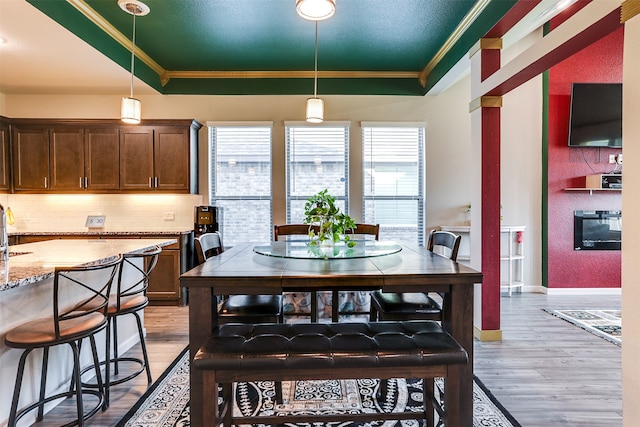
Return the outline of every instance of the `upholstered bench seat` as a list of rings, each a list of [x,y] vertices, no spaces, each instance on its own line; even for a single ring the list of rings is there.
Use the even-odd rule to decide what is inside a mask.
[[[374,378],[423,378],[425,385],[425,419],[432,415],[431,401],[427,404],[427,394],[432,395],[434,377],[447,377],[448,366],[468,363],[467,352],[435,321],[407,321],[403,322],[272,324],[230,324],[220,325],[195,355],[193,365],[195,369],[204,370],[205,384],[219,383],[223,385],[223,406],[221,412],[225,427],[233,424],[268,423],[274,421],[266,417],[231,417],[233,400],[231,394],[231,383],[239,381]],[[395,414],[336,414],[325,416],[315,415],[306,421],[353,420],[417,419],[421,414]],[[206,390],[205,395],[215,395],[215,390]],[[304,422],[304,417],[295,416],[295,421]],[[278,416],[278,423],[290,418]]]

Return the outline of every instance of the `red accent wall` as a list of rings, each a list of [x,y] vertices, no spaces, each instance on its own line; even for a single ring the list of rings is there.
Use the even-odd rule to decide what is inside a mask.
[[[573,239],[573,210],[621,210],[621,192],[568,192],[565,188],[584,187],[586,175],[609,172],[616,166],[608,163],[609,154],[621,154],[621,149],[595,148],[568,148],[568,141],[571,83],[576,82],[622,82],[623,27],[550,69],[549,78],[548,218],[548,288],[615,288],[621,286],[621,251],[575,251]]]

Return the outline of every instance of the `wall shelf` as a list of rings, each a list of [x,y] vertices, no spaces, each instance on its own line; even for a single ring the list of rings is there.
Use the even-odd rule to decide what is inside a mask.
[[[622,191],[621,187],[620,189],[612,188],[564,188],[564,191],[571,192],[584,192],[588,191],[590,193],[588,194],[593,194],[594,190],[596,192],[620,192]]]

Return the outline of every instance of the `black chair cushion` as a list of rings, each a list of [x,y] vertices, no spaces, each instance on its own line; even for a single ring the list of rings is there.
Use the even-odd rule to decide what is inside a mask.
[[[280,314],[282,307],[282,295],[230,295],[223,300],[219,309],[219,314],[226,316],[275,316]]]
[[[371,303],[379,311],[388,314],[422,314],[437,315],[441,314],[441,307],[435,300],[424,293],[387,293],[379,291],[373,291],[371,294]]]
[[[467,364],[468,357],[466,351],[436,321],[421,321],[352,323],[254,324],[225,324],[218,327],[194,357],[194,367],[201,369],[243,370],[300,369],[314,369],[425,366],[459,364]]]

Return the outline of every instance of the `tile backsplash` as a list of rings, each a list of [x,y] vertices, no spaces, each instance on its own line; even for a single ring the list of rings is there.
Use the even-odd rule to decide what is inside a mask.
[[[40,194],[27,195],[5,194],[0,196],[0,202],[6,208],[10,207],[14,215],[15,223],[8,226],[8,232],[83,232],[89,230],[85,226],[88,215],[106,215],[104,231],[181,231],[193,229],[194,217],[194,206],[204,204],[204,197],[200,195],[148,194]]]

